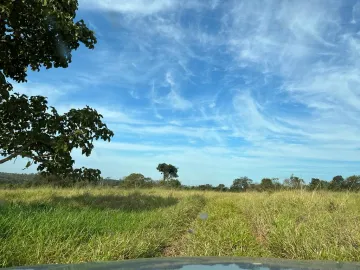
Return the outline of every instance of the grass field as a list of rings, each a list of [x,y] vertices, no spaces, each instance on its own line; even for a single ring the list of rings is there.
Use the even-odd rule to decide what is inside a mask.
[[[134,258],[166,256],[243,256],[350,261],[360,261],[360,194],[323,192],[287,191],[272,193],[229,193],[153,190],[86,189],[60,189],[38,188],[32,189],[0,190],[0,266],[4,267],[40,264],[119,260]]]

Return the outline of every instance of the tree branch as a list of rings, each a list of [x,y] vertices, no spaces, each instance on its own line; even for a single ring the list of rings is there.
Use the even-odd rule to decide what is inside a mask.
[[[21,154],[21,151],[17,151],[19,152],[16,152],[7,157],[3,159],[0,159],[0,164],[2,164],[8,161],[9,161],[14,158]]]
[[[11,154],[7,157],[2,159],[0,159],[0,164],[2,164],[20,155],[21,155],[22,151],[31,145],[33,143],[29,143],[25,145],[18,150]]]

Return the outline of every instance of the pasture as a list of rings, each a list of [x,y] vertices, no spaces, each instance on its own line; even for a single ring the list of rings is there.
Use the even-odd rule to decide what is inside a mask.
[[[270,193],[249,192],[245,193],[185,191],[155,189],[129,190],[114,188],[53,189],[48,188],[33,188],[27,189],[0,190],[0,266],[5,267],[25,265],[64,263],[74,263],[94,261],[108,261],[161,256],[235,256],[344,261],[360,261],[360,194],[341,192],[325,192],[285,191]]]

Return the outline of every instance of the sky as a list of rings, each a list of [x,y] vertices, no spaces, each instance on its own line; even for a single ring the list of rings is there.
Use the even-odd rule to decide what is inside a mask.
[[[118,179],[135,171],[158,180],[162,175],[155,169],[158,163],[171,163],[179,168],[179,178],[183,184],[194,185],[209,183],[230,185],[235,178],[243,176],[259,181],[264,177],[288,178],[292,173],[308,181],[313,177],[329,180],[336,175],[347,176],[360,173],[360,1],[326,0],[322,1],[218,0],[201,1],[197,0],[79,0],[77,19],[83,19],[96,34],[98,43],[93,51],[83,46],[73,53],[73,61],[67,69],[54,69],[28,73],[28,84],[14,84],[15,91],[31,95],[46,95],[50,104],[61,112],[90,105],[103,115],[105,123],[116,133],[111,142],[97,141],[91,157],[82,156],[77,150],[73,154],[78,168],[83,166],[100,169],[103,176]],[[2,171],[15,172],[35,172],[35,167],[22,171],[27,161],[18,159],[0,166]]]

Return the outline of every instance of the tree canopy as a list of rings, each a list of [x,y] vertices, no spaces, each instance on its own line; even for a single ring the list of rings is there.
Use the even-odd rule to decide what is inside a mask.
[[[74,22],[78,5],[78,0],[4,0],[0,7],[1,16],[0,25],[1,40],[0,47],[0,65],[2,84],[6,76],[18,82],[26,82],[28,67],[39,72],[41,65],[47,68],[58,67],[66,68],[71,61],[72,56],[71,52],[79,47],[81,42],[87,47],[92,49],[96,43],[94,32],[87,28],[83,20]]]
[[[295,176],[292,174],[289,179],[285,179],[284,182],[284,186],[291,189],[299,189],[303,187],[305,183],[303,179],[299,177]]]
[[[171,178],[177,178],[178,176],[178,168],[177,168],[171,164],[162,163],[157,166],[157,170],[163,174],[163,181],[169,180]]]
[[[34,71],[40,71],[41,66],[47,69],[54,67],[66,68],[71,63],[72,51],[77,49],[81,43],[92,50],[96,42],[94,32],[87,28],[83,20],[74,22],[78,5],[77,0],[4,0],[0,6],[0,107],[0,156],[5,157],[0,160],[0,164],[8,161],[19,156],[30,159],[26,167],[28,167],[33,163],[38,165],[37,170],[44,173],[81,178],[86,177],[98,179],[101,171],[87,168],[73,169],[74,161],[71,156],[73,148],[80,148],[86,156],[90,155],[94,146],[92,141],[100,139],[109,141],[114,134],[102,121],[102,115],[95,110],[88,107],[77,110],[73,109],[61,116],[54,107],[48,107],[46,98],[41,96],[29,96],[12,93],[13,88],[8,79],[21,83],[26,81],[29,66]]]
[[[337,175],[336,177],[335,175],[329,185],[329,189],[334,190],[342,190],[340,189],[344,188],[344,181],[345,181],[343,177],[341,175]]]
[[[349,190],[354,190],[359,191],[360,189],[360,175],[355,175],[348,177],[344,182],[344,188],[348,189]]]
[[[272,180],[273,179],[267,178],[263,178],[261,181],[260,185],[263,190],[270,190],[274,188],[274,184]]]
[[[137,173],[132,173],[124,178],[122,181],[123,181],[123,186],[127,187],[131,187],[135,188],[142,187],[151,186],[152,179],[144,176],[143,174]]]
[[[234,180],[232,186],[231,184],[230,190],[235,191],[246,191],[248,189],[252,182],[252,180],[245,176],[246,177],[241,177]]]

